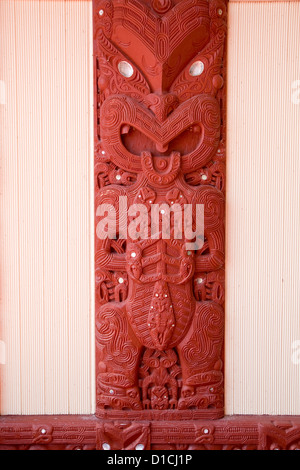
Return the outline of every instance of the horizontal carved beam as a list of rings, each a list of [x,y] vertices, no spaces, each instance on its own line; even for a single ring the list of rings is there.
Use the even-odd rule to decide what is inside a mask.
[[[213,421],[209,420],[185,421],[178,426],[173,422],[154,421],[150,423],[146,421],[123,421],[101,420],[93,416],[15,416],[0,418],[0,450],[148,450],[233,450],[237,449],[246,450],[300,450],[300,417],[286,416],[229,416],[222,419]]]

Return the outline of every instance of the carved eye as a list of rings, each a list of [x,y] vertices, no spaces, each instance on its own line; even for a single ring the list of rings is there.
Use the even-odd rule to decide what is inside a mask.
[[[204,69],[204,65],[202,61],[197,61],[193,63],[189,71],[190,75],[195,77],[199,76],[203,73]]]
[[[134,72],[134,71],[133,67],[129,63],[125,61],[121,61],[120,63],[119,61],[118,67],[119,71],[125,78],[129,78],[133,76]]]

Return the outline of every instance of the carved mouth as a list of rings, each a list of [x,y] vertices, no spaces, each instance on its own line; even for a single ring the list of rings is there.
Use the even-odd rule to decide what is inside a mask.
[[[113,163],[127,171],[139,173],[142,169],[142,155],[146,152],[153,156],[170,157],[175,153],[181,156],[181,169],[184,174],[203,167],[210,159],[216,150],[220,139],[220,107],[217,99],[209,95],[201,95],[190,99],[183,103],[163,121],[155,118],[153,112],[143,106],[132,99],[124,96],[118,98],[114,96],[107,98],[101,108],[100,119],[100,127],[103,150],[109,155]]]
[[[169,157],[172,153],[177,152],[183,155],[190,154],[198,148],[202,140],[203,136],[202,128],[198,125],[193,125],[177,136],[176,138],[165,144],[155,142],[142,132],[127,124],[122,126],[121,131],[121,137],[123,146],[132,154],[139,156],[145,151],[149,152],[154,157]]]

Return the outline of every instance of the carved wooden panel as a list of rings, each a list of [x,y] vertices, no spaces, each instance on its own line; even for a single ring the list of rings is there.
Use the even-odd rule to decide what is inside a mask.
[[[41,416],[25,417],[18,416],[14,417],[0,417],[0,450],[147,450],[157,451],[228,450],[300,450],[300,417],[271,416],[241,416],[225,417],[219,420],[208,420],[180,422],[158,420],[150,422],[140,421],[132,422],[124,420],[101,420],[93,416]]]
[[[96,319],[97,417],[154,420],[179,420],[222,417],[224,413],[223,343],[224,331],[224,205],[225,183],[225,105],[224,66],[226,27],[226,3],[215,0],[94,0],[95,107]],[[204,214],[204,231],[197,231],[198,223]],[[169,215],[169,230],[164,231],[165,215]],[[154,213],[157,224],[153,229]]]

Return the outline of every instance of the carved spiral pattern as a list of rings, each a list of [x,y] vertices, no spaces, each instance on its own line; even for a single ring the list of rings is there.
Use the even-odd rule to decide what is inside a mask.
[[[195,324],[195,329],[190,341],[183,347],[183,354],[187,363],[188,363],[191,368],[195,368],[195,371],[199,370],[207,372],[215,366],[214,362],[215,358],[220,356],[223,340],[224,317],[224,313],[222,308],[216,304],[203,303],[199,308],[199,313],[196,317]]]
[[[134,369],[136,363],[136,359],[138,355],[138,349],[128,342],[128,333],[127,320],[125,316],[120,314],[117,309],[109,308],[103,308],[98,315],[96,323],[96,335],[98,344],[103,350],[103,355],[106,361],[114,361],[119,366],[128,368],[130,370]]]
[[[152,0],[152,7],[156,12],[160,14],[164,14],[168,12],[171,9],[172,5],[172,0]]]
[[[220,114],[218,110],[213,102],[209,100],[203,102],[201,112],[202,110],[202,116],[204,125],[205,125],[207,130],[207,134],[209,134],[209,130],[211,130],[210,134],[214,137],[215,131],[216,128],[217,130],[220,126]]]
[[[124,227],[134,221],[133,213],[120,212],[119,198],[127,195],[128,206],[144,203],[148,219],[145,225],[150,229],[150,217],[153,205],[159,204],[171,209],[169,239],[165,240],[162,234],[163,210],[160,210],[156,238],[129,237],[126,242],[118,231],[115,240],[96,240],[97,291],[96,296],[97,307],[96,328],[98,376],[97,409],[107,417],[116,412],[129,418],[130,412],[139,413],[174,410],[188,419],[190,415],[220,417],[223,412],[224,263],[225,161],[224,47],[226,30],[226,9],[223,0],[95,0],[95,49],[96,61],[95,93],[97,98],[96,115],[96,159],[95,174],[96,204],[110,204],[115,207],[116,222]],[[196,204],[204,204],[204,246],[190,243],[197,237],[192,233],[176,236],[179,222],[175,217],[188,204],[192,206],[190,227],[196,234],[197,218]],[[196,77],[190,69],[197,60],[203,63],[202,73]],[[120,63],[125,61],[130,72],[121,74]],[[199,433],[199,442],[211,442],[211,435],[204,437]],[[117,433],[112,438],[112,447],[118,438]]]
[[[155,186],[166,186],[173,182],[177,176],[180,168],[180,155],[178,154],[171,156],[170,171],[166,174],[161,174],[155,170],[154,171],[152,156],[147,152],[142,153],[142,167],[144,172],[147,176],[148,181],[149,181]],[[167,164],[161,164],[159,163],[158,167],[163,167],[158,170],[164,170]]]
[[[193,202],[195,204],[203,204],[204,206],[205,227],[207,231],[213,232],[219,229],[224,219],[224,213],[225,209],[224,200],[224,196],[222,192],[211,188],[210,186],[205,186],[197,193]]]

